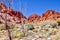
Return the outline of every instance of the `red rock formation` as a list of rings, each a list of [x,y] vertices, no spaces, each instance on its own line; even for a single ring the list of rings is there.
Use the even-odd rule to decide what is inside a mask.
[[[43,20],[55,20],[59,18],[60,18],[60,13],[58,12],[56,12],[52,10],[49,10],[42,15]],[[44,19],[44,17],[45,17],[45,18]]]
[[[54,10],[49,10],[45,12],[45,13],[40,16],[39,16],[36,14],[32,14],[32,15],[28,17],[28,20],[21,12],[15,11],[6,7],[3,3],[0,3],[0,21],[5,21],[6,18],[5,17],[6,13],[7,15],[7,21],[10,22],[17,23],[21,23],[21,18],[24,20],[24,23],[28,23],[33,22],[34,23],[42,21],[51,20],[55,20],[59,18],[60,18],[60,13],[58,12],[52,11]],[[22,16],[23,17],[21,17],[21,16]]]
[[[31,14],[33,15],[29,16],[28,21],[30,22],[37,22],[49,20],[55,20],[59,18],[60,18],[60,13],[58,12],[56,12],[52,10],[49,10],[47,11],[39,17],[37,14]],[[36,20],[37,21],[35,21],[35,20]]]
[[[39,16],[36,14],[31,14],[33,15],[29,16],[28,21],[31,22],[37,22],[38,19],[39,21],[40,16]]]
[[[5,12],[7,8],[3,3],[0,3],[0,12]]]
[[[15,11],[6,7],[3,3],[0,3],[0,18],[5,21],[6,18],[4,17],[7,16],[7,20],[8,22],[21,23],[21,18],[26,19],[26,18],[21,12]],[[7,14],[7,15],[6,16],[6,14]]]

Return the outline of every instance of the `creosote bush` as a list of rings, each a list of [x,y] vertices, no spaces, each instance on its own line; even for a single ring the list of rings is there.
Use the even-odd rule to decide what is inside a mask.
[[[35,27],[31,24],[27,24],[26,27],[27,30],[33,30],[34,28]]]
[[[52,28],[56,28],[58,25],[56,21],[51,21],[50,24],[52,27]]]

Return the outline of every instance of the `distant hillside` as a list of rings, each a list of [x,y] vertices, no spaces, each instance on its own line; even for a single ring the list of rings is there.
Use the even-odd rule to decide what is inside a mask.
[[[1,20],[5,21],[6,18],[4,17],[7,16],[7,22],[12,22],[17,23],[21,23],[21,18],[26,19],[26,18],[21,12],[15,11],[12,9],[10,9],[7,7],[2,3],[0,3],[0,21],[3,21]],[[7,15],[6,16],[6,14],[7,14]]]
[[[31,14],[27,19],[21,12],[15,11],[12,9],[10,9],[7,7],[2,3],[0,3],[0,21],[5,22],[5,18],[6,20],[5,16],[7,13],[7,22],[20,23],[21,23],[21,17],[24,21],[24,23],[28,23],[33,22],[34,23],[43,21],[50,20],[55,20],[59,18],[60,18],[60,13],[58,12],[52,11],[54,10],[49,10],[45,12],[45,13],[40,16],[39,16],[36,14]]]
[[[37,22],[49,20],[55,20],[59,18],[60,18],[60,13],[58,12],[56,12],[52,10],[50,10],[46,11],[43,15],[42,13],[42,16],[38,16],[37,14],[33,14],[29,16],[28,20],[30,21],[28,22]]]

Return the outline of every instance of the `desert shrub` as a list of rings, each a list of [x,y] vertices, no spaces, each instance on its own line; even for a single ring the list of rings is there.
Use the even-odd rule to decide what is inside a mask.
[[[56,28],[58,25],[56,21],[51,21],[50,24],[52,27],[52,28]]]
[[[13,23],[10,28],[13,29],[15,26]]]
[[[24,36],[24,33],[16,30],[15,30],[13,31],[12,32],[12,37],[18,38],[19,37],[20,38]]]
[[[20,37],[20,38],[24,36],[24,33],[23,32],[19,32],[15,34],[17,35],[14,37]]]
[[[44,28],[49,27],[50,27],[50,23],[46,21],[46,22],[41,23],[40,26],[42,27],[46,27]]]
[[[52,26],[48,23],[50,22],[44,22],[40,24],[41,28],[43,29],[51,27]]]
[[[4,30],[6,29],[2,26],[0,26],[0,30]]]
[[[47,29],[45,29],[45,31],[50,31]]]
[[[41,27],[50,28],[54,28],[58,26],[56,25],[58,25],[56,21],[49,21],[47,22],[48,21],[44,22],[41,24]]]
[[[5,30],[6,29],[4,24],[0,24],[0,30]]]
[[[31,24],[27,24],[26,27],[27,30],[33,30],[34,28],[35,27]]]
[[[57,19],[56,21],[58,24],[59,26],[60,24],[60,19]]]

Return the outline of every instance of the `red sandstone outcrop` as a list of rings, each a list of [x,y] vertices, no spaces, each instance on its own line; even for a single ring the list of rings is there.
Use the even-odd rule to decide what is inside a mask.
[[[36,14],[31,14],[33,15],[29,16],[28,21],[31,22],[35,22],[33,23],[37,22],[38,22],[38,21],[40,18],[41,17]]]
[[[0,21],[3,21],[1,20],[5,21],[7,19],[8,22],[21,23],[21,18],[25,21],[26,19],[26,18],[21,12],[15,11],[6,7],[3,3],[0,3]],[[24,22],[24,23],[25,23],[25,22]]]
[[[60,13],[58,12],[56,12],[52,10],[50,10],[46,11],[42,16],[42,19],[45,20],[55,20],[59,18],[60,18]]]
[[[37,22],[49,20],[55,20],[59,18],[60,18],[60,13],[58,12],[56,12],[52,10],[49,10],[47,11],[40,16],[36,15],[38,14],[31,14],[33,15],[29,16],[28,21],[30,22],[34,22],[34,23]],[[35,21],[35,20],[36,20],[37,21]]]
[[[49,10],[44,13],[40,16],[36,14],[33,14],[28,17],[28,20],[21,12],[15,11],[6,7],[3,3],[0,3],[0,21],[1,21],[5,22],[6,18],[7,15],[7,21],[10,22],[17,23],[21,23],[21,19],[22,19],[24,23],[28,23],[33,22],[34,23],[43,21],[50,20],[55,20],[59,18],[60,18],[60,13],[58,12],[52,11],[54,10]]]

